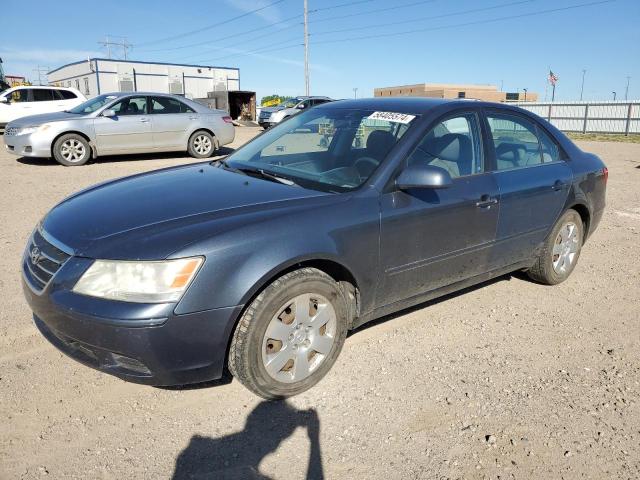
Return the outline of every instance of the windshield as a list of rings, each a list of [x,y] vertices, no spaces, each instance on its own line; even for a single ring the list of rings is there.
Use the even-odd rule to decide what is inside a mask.
[[[333,107],[308,110],[267,131],[229,156],[225,163],[229,168],[259,170],[286,178],[303,187],[326,191],[342,192],[354,189],[366,182],[386,156],[408,130],[415,116],[368,110],[342,109]]]
[[[298,98],[294,98],[286,101],[280,105],[286,108],[292,108],[302,101],[302,99]]]
[[[70,113],[79,114],[86,114],[94,112],[100,108],[118,98],[117,96],[111,95],[100,95],[81,104],[67,111]]]

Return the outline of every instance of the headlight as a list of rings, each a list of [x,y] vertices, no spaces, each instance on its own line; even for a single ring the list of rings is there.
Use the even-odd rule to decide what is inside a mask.
[[[37,131],[43,131],[49,128],[51,126],[48,124],[42,124],[44,125],[39,125],[23,127],[18,129],[16,135],[26,135],[34,133]]]
[[[174,260],[129,262],[129,261],[96,260],[82,276],[73,289],[76,293],[103,298],[130,302],[151,303],[161,303],[178,301],[183,293],[191,282],[203,261],[203,257],[195,257]]]

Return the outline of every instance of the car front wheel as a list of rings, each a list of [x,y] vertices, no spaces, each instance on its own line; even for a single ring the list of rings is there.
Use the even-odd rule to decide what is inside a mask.
[[[568,278],[577,264],[583,242],[584,230],[582,219],[575,210],[571,209],[563,214],[554,227],[551,233],[545,242],[541,251],[535,263],[528,271],[529,277],[541,283],[552,285],[559,284]]]
[[[329,276],[316,269],[304,268],[286,274],[276,280],[262,291],[245,310],[235,330],[231,343],[229,355],[229,371],[248,389],[266,399],[280,399],[298,394],[312,387],[328,372],[337,359],[346,338],[348,321],[348,310],[345,298],[337,283]]]
[[[66,134],[57,139],[53,147],[53,155],[56,161],[61,164],[67,166],[76,166],[83,165],[91,158],[91,149],[87,140],[82,136],[75,134]]]

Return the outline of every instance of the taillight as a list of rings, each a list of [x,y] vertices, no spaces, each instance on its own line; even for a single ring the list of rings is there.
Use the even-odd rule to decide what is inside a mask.
[[[605,184],[607,183],[608,179],[608,169],[607,167],[603,167],[602,171],[604,179]]]
[[[233,121],[231,117],[229,116],[225,116],[221,118],[223,119],[222,120],[226,123],[233,123]]]

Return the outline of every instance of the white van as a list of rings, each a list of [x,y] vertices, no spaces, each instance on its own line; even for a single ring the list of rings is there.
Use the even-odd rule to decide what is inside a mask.
[[[72,88],[43,86],[18,86],[6,90],[0,93],[0,128],[4,128],[6,124],[15,119],[27,116],[68,110],[85,101],[86,97],[77,90]]]

